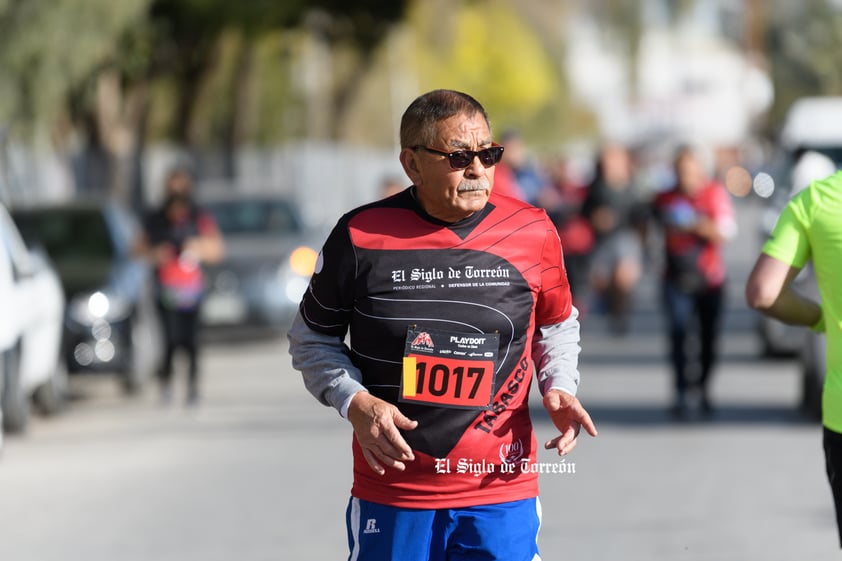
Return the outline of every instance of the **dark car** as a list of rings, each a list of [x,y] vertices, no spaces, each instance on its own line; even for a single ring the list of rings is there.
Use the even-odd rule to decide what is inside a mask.
[[[207,267],[207,292],[201,311],[202,325],[213,328],[243,327],[267,333],[282,333],[290,324],[311,276],[317,255],[315,234],[304,227],[297,207],[288,199],[275,195],[226,195],[202,198],[201,206],[213,215],[222,233],[226,248],[224,260],[219,264]]]
[[[134,215],[118,204],[109,202],[75,202],[69,204],[15,209],[13,218],[27,244],[41,248],[46,251],[58,270],[67,300],[64,323],[63,352],[69,372],[107,372],[117,374],[125,390],[130,393],[137,391],[155,368],[162,351],[150,269],[146,262],[132,256],[132,248],[139,225]]]

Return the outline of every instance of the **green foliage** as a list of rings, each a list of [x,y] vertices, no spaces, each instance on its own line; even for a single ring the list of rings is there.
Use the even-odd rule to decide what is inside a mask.
[[[167,28],[167,33],[173,40],[188,41],[209,36],[216,36],[225,29],[235,28],[250,33],[292,26],[301,21],[312,3],[305,0],[237,0],[154,0],[150,10],[150,19],[164,23]]]
[[[450,21],[442,21],[438,6],[433,2],[417,2],[409,21],[417,35],[416,44],[420,46],[415,55],[415,62],[422,91],[441,87],[460,90],[477,97],[489,111],[498,132],[509,126],[520,126],[541,113],[544,108],[556,100],[560,92],[559,72],[540,42],[509,3],[497,1],[449,3]]]
[[[252,115],[248,122],[250,138],[254,143],[267,145],[291,137],[303,136],[305,128],[303,117],[303,104],[295,95],[291,81],[292,65],[298,34],[290,31],[275,31],[261,38],[255,46],[255,53],[253,73],[255,80],[251,102]]]
[[[773,12],[769,30],[771,67],[776,96],[771,116],[772,127],[780,123],[792,102],[801,96],[842,95],[842,10],[833,7],[825,0],[806,0],[796,7],[791,5],[785,13]]]
[[[297,35],[291,29],[305,29],[337,53],[353,48],[365,61],[393,23],[402,16],[405,0],[359,0],[355,2],[328,0],[250,0],[235,2],[220,0],[155,0],[150,11],[150,19],[159,37],[154,75],[172,76],[177,83],[174,118],[164,134],[183,143],[209,145],[230,141],[233,130],[246,134],[250,140],[276,139],[302,128],[294,121],[300,116],[288,77],[295,63],[288,54],[296,48],[287,38]],[[335,98],[333,106],[341,109],[358,73],[366,69],[350,66],[331,75],[330,94]],[[232,33],[240,37],[240,45],[233,47],[224,45]],[[266,45],[278,47],[281,34],[285,38],[279,52]],[[248,68],[232,68],[232,48],[235,66],[248,63]],[[291,115],[267,119],[287,111]],[[160,122],[161,111],[157,110],[156,122]],[[334,115],[334,123],[342,117]]]
[[[371,52],[380,42],[388,31],[389,27],[403,19],[408,0],[313,0],[306,4],[312,9],[319,9],[331,15],[334,21],[332,29],[337,38],[343,36],[364,52]]]
[[[118,70],[125,86],[151,87],[153,103],[171,103],[175,109],[158,108],[153,118],[153,129],[187,142],[192,121],[209,118],[208,135],[230,127],[220,123],[235,116],[228,94],[235,89],[232,80],[254,80],[254,90],[262,92],[279,81],[274,74],[285,69],[281,63],[274,68],[260,60],[260,68],[270,74],[254,76],[234,71],[230,57],[232,48],[226,45],[232,33],[241,38],[241,47],[248,48],[284,30],[307,25],[331,44],[351,45],[363,52],[371,52],[392,24],[403,16],[405,0],[281,0],[0,0],[0,121],[50,124],[69,112],[79,125],[88,122],[84,115],[95,112],[96,99],[92,94],[98,73],[105,68]],[[279,112],[268,93],[260,99],[271,112]],[[290,97],[282,94],[275,103],[282,104]],[[256,61],[266,49],[255,48]]]
[[[126,29],[134,24],[143,16],[148,0],[26,0],[7,0],[0,5],[0,121],[49,122],[62,113],[69,91],[85,80],[92,72],[111,61],[115,52],[114,47]]]

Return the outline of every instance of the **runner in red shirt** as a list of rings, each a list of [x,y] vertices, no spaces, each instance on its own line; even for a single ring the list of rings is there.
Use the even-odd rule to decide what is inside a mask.
[[[494,559],[539,560],[536,540],[540,519],[537,480],[540,469],[559,469],[559,464],[539,464],[527,401],[533,371],[537,375],[545,406],[561,434],[544,443],[564,455],[574,447],[580,426],[595,436],[595,427],[576,397],[579,326],[571,301],[557,231],[543,210],[491,191],[495,168],[504,148],[492,143],[488,117],[477,100],[458,92],[437,89],[416,99],[405,112],[401,126],[401,164],[414,185],[391,197],[353,210],[341,218],[324,245],[299,313],[289,334],[293,366],[302,371],[307,388],[323,403],[334,406],[353,426],[354,479],[347,519],[351,559],[445,560],[450,551],[472,551]]]
[[[736,224],[729,194],[721,184],[707,177],[700,159],[692,150],[684,148],[679,151],[675,160],[676,185],[672,189],[657,196],[654,202],[655,217],[664,229],[664,255],[663,300],[670,338],[670,356],[675,382],[675,399],[672,411],[678,417],[686,415],[688,394],[691,389],[696,390],[702,411],[706,414],[713,412],[709,392],[710,376],[716,357],[716,345],[724,299],[726,272],[721,250],[722,244],[736,234]],[[689,360],[685,347],[688,335],[697,319],[700,342],[698,364]],[[698,365],[696,376],[691,377],[687,368]]]

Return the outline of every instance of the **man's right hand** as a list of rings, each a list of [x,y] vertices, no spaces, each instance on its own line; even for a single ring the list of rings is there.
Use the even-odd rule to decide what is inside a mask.
[[[402,414],[397,407],[362,390],[354,395],[349,406],[347,416],[353,427],[356,438],[367,462],[373,471],[380,475],[386,474],[384,465],[401,471],[405,469],[405,461],[411,461],[415,459],[412,451],[398,430],[414,430],[417,426],[417,421],[411,420]]]

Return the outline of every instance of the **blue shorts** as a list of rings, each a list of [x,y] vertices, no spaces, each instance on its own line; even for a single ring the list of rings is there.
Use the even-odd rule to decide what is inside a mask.
[[[537,539],[541,521],[540,499],[534,498],[511,502],[463,508],[431,510],[393,507],[365,501],[352,497],[347,508],[346,519],[350,552],[349,561],[455,561],[471,559],[495,559],[509,561],[540,561]]]

